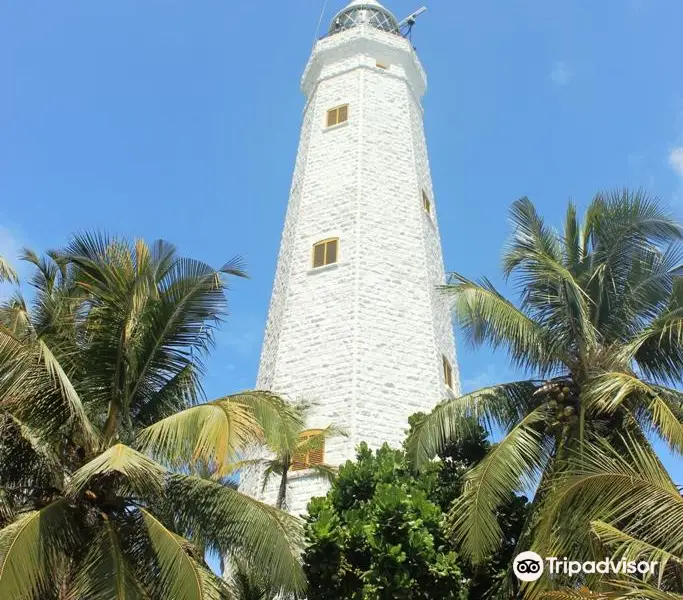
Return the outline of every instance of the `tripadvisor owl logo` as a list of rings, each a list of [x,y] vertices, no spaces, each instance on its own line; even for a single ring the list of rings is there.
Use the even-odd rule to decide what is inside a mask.
[[[529,582],[539,579],[543,572],[543,568],[544,562],[540,555],[531,551],[525,551],[516,556],[513,563],[513,570],[518,579],[522,581]]]

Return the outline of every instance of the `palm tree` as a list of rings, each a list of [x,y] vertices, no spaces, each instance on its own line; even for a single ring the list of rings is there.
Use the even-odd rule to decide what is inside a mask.
[[[524,549],[550,547],[550,540],[539,534],[555,535],[554,527],[538,528],[558,476],[573,472],[575,461],[604,440],[621,449],[622,436],[630,436],[649,448],[648,434],[660,437],[675,454],[683,452],[683,395],[671,386],[680,382],[683,368],[683,281],[680,264],[683,229],[659,204],[642,193],[627,191],[596,195],[579,224],[575,205],[569,204],[562,232],[549,228],[526,197],[514,203],[510,212],[514,231],[503,255],[503,273],[515,277],[520,298],[519,307],[501,295],[487,278],[476,283],[459,274],[452,274],[443,292],[451,299],[462,330],[473,344],[506,349],[512,363],[532,374],[530,379],[491,386],[440,404],[416,429],[407,446],[415,463],[421,467],[450,441],[463,435],[471,417],[504,431],[504,437],[467,476],[464,493],[451,509],[450,522],[456,540],[465,554],[478,561],[495,551],[502,537],[496,517],[497,508],[515,492],[538,486],[531,514],[519,547]],[[591,554],[588,546],[577,547],[582,537],[564,540],[573,545],[564,552]],[[660,465],[659,477],[669,479]]]
[[[23,258],[34,265],[35,299],[30,308],[19,293],[7,300],[0,312],[0,597],[53,599],[156,598],[208,599],[230,597],[225,583],[211,573],[204,560],[203,550],[235,554],[258,569],[271,588],[283,593],[299,593],[305,585],[299,559],[300,523],[285,513],[256,501],[217,481],[194,474],[198,465],[209,465],[212,473],[236,459],[247,445],[262,442],[267,431],[298,419],[284,401],[266,392],[247,392],[204,403],[200,382],[204,358],[212,346],[214,330],[226,314],[226,276],[244,276],[239,260],[216,270],[201,262],[178,256],[174,247],[162,241],[149,246],[139,239],[133,243],[101,235],[78,234],[65,249],[40,257],[27,250]]]
[[[646,600],[681,600],[683,589],[683,496],[668,477],[663,477],[659,460],[650,448],[632,437],[622,438],[619,450],[604,441],[586,448],[583,456],[576,457],[576,468],[558,479],[552,502],[547,505],[548,517],[544,525],[548,527],[559,515],[581,515],[580,521],[590,520],[590,529],[565,527],[557,532],[556,547],[566,547],[569,542],[563,538],[589,534],[605,556],[611,556],[613,560],[657,562],[655,574],[647,580],[627,575],[610,575],[607,581],[587,575],[584,590],[566,590],[546,593],[544,598],[561,600],[565,598],[586,598],[612,600],[635,598]]]
[[[281,509],[286,508],[286,498],[290,471],[305,468],[310,475],[330,482],[334,479],[337,469],[329,464],[305,461],[305,457],[324,448],[326,440],[332,437],[346,435],[345,431],[333,425],[329,425],[322,429],[309,429],[305,426],[311,407],[306,401],[291,404],[294,413],[298,416],[297,420],[282,421],[283,426],[275,436],[272,428],[265,437],[265,446],[255,451],[267,456],[243,460],[228,467],[246,469],[257,467],[262,468],[262,493],[274,476],[279,478],[278,492],[275,506]]]

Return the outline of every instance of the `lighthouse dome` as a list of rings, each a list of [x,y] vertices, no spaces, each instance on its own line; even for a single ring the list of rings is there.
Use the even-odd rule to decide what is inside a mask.
[[[330,26],[329,33],[334,34],[363,24],[367,24],[378,29],[398,34],[399,30],[398,22],[392,13],[375,0],[354,0],[335,16]]]

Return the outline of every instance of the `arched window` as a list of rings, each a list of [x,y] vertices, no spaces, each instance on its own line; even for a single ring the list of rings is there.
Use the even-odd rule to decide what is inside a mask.
[[[324,464],[324,438],[321,436],[322,430],[316,429],[304,431],[300,434],[299,441],[299,447],[303,450],[293,455],[291,468],[293,471],[304,470],[313,465]]]
[[[338,259],[339,238],[330,238],[316,243],[313,247],[312,263],[314,268],[336,263]]]

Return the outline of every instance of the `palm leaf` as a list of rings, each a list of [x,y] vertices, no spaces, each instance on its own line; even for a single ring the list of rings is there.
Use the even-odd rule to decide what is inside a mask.
[[[163,483],[166,472],[161,466],[146,456],[129,447],[122,444],[117,444],[95,458],[75,472],[72,477],[67,490],[71,496],[76,496],[85,491],[93,479],[99,476],[117,473],[125,477],[128,489],[133,490],[135,494],[141,497],[158,497],[163,491]]]
[[[27,513],[18,520],[0,530],[0,598],[21,599],[35,597],[47,586],[53,584],[54,569],[59,560],[77,547],[78,542],[75,534],[70,507],[65,499],[59,499],[38,511]]]
[[[72,418],[80,431],[88,448],[93,448],[97,443],[99,438],[88,418],[80,398],[71,381],[59,362],[55,357],[46,343],[42,340],[38,340],[38,345],[40,360],[44,366],[48,374],[59,387],[69,407]]]
[[[78,570],[73,583],[69,600],[79,600],[83,598],[90,600],[109,600],[113,598],[117,600],[146,600],[148,597],[137,580],[128,558],[124,555],[117,531],[110,520],[104,516],[104,522],[100,530],[89,543],[89,551],[83,560],[78,565]]]
[[[569,589],[567,590],[545,592],[539,597],[543,600],[612,600],[612,596],[608,594],[596,593],[586,590],[587,591]]]
[[[16,516],[14,504],[6,490],[0,487],[0,528],[15,520]]]
[[[565,555],[567,548],[575,542],[575,532],[584,528],[591,522],[600,521],[616,527],[629,535],[661,548],[674,555],[683,556],[683,498],[656,455],[645,441],[637,441],[632,437],[623,438],[618,449],[603,440],[596,440],[586,446],[583,456],[576,456],[576,465],[564,478],[556,480],[552,500],[548,502],[545,517],[548,526],[561,514],[564,527],[554,532],[554,540],[549,551],[558,556]],[[548,540],[549,534],[545,533],[541,536]]]
[[[179,371],[171,378],[161,383],[161,387],[145,397],[144,401],[138,402],[136,397],[132,410],[136,421],[142,426],[148,426],[156,422],[190,406],[197,404],[201,390],[200,373],[194,363],[189,363]]]
[[[237,552],[248,558],[251,563],[258,565],[263,576],[272,587],[291,593],[303,592],[305,580],[300,562],[298,549],[302,542],[302,524],[298,519],[273,507],[255,500],[239,492],[214,482],[192,476],[172,475],[165,495],[167,506],[166,511],[175,516],[178,532],[192,532],[197,540],[207,547],[213,545],[224,555]]]
[[[588,405],[598,412],[612,413],[631,396],[639,394],[649,396],[653,391],[646,383],[630,373],[614,372],[605,372],[590,380],[582,392],[582,396]]]
[[[213,464],[218,472],[225,472],[237,460],[240,452],[251,444],[264,440],[264,427],[272,437],[281,435],[283,414],[288,418],[289,412],[284,403],[276,396],[267,392],[244,392],[190,408],[164,419],[142,430],[138,437],[139,444],[145,451],[171,464],[187,464],[198,460]]]
[[[661,313],[624,345],[620,351],[620,359],[624,362],[634,360],[645,376],[653,380],[660,380],[677,382],[681,380],[681,373],[683,369],[683,304],[665,308]],[[677,284],[678,292],[682,297],[678,300],[683,302],[683,284]]]
[[[221,590],[212,576],[206,569],[198,564],[189,554],[188,542],[168,529],[153,515],[147,510],[140,507],[140,513],[156,557],[158,568],[159,585],[163,592],[163,597],[187,600],[221,600]]]
[[[683,566],[683,557],[675,555],[663,548],[658,547],[643,540],[635,537],[603,521],[593,521],[591,525],[591,531],[600,541],[603,545],[611,550],[613,558],[622,558],[626,560],[644,560],[650,562],[656,562],[659,573],[659,582],[660,586],[667,564],[671,561]]]
[[[449,514],[450,525],[456,541],[464,553],[476,562],[488,557],[499,545],[502,533],[497,516],[497,508],[522,487],[532,487],[547,462],[550,451],[543,435],[535,428],[546,419],[550,411],[547,405],[542,405],[529,413],[500,443],[493,447],[484,459],[466,475],[464,492],[454,503]]]
[[[598,413],[606,413],[613,414],[623,403],[630,409],[636,408],[647,414],[646,426],[654,429],[661,438],[667,442],[673,452],[683,453],[683,410],[681,410],[681,395],[678,391],[646,382],[632,374],[619,372],[605,372],[594,378],[584,388],[582,395],[588,407],[592,408]]]
[[[0,282],[5,281],[9,281],[14,283],[18,283],[18,278],[16,272],[9,263],[4,257],[0,256]]]
[[[3,373],[0,379],[0,399],[4,401],[6,409],[35,429],[45,431],[50,430],[54,432],[68,422],[72,425],[86,448],[91,449],[97,444],[98,436],[88,418],[84,405],[69,376],[46,342],[42,340],[24,342],[11,331],[0,325],[0,362],[3,366]]]
[[[268,448],[277,453],[284,451],[292,451],[299,442],[299,433],[305,428],[305,410],[289,401],[283,397],[263,390],[244,392],[238,395],[239,402],[248,407],[253,414],[263,433],[263,438]],[[332,426],[329,435],[339,435]]]
[[[326,440],[336,436],[347,437],[348,433],[343,428],[333,425],[329,425],[325,428],[306,432],[305,436],[299,438],[294,449],[296,453],[306,453],[312,450],[317,450],[321,448]]]
[[[563,246],[565,264],[568,270],[573,273],[577,272],[584,257],[581,241],[581,233],[577,218],[576,206],[571,201],[567,208],[565,219]]]
[[[440,288],[445,295],[453,299],[455,316],[464,332],[473,344],[477,345],[487,342],[495,349],[501,346],[506,347],[512,360],[521,367],[532,367],[542,372],[549,372],[558,366],[565,355],[565,349],[556,344],[542,325],[517,308],[500,294],[486,278],[479,284],[471,281],[456,273],[451,273],[449,277],[449,284]]]
[[[338,472],[338,468],[328,464],[322,463],[307,466],[307,472],[313,477],[325,481],[329,483],[333,483],[337,476]]]
[[[539,384],[534,381],[519,381],[484,388],[456,398],[443,401],[419,423],[415,425],[406,445],[407,454],[412,464],[419,468],[424,468],[433,457],[439,454],[450,442],[467,437],[475,424],[482,421],[491,428],[497,426],[507,430],[522,419],[528,410],[532,410],[539,403],[533,395]]]
[[[671,451],[675,452],[679,454],[683,454],[683,411],[679,402],[677,405],[664,395],[659,387],[660,394],[656,393],[658,388],[654,386],[655,394],[647,407],[652,425],[662,439],[666,441]]]
[[[617,581],[606,583],[609,587],[613,588],[613,591],[599,592],[592,592],[588,590],[572,590],[572,589],[548,592],[545,593],[541,596],[542,600],[683,600],[683,595],[671,592],[663,591],[634,580],[632,583],[625,584]]]
[[[235,600],[271,600],[274,596],[274,592],[268,589],[267,585],[259,575],[258,570],[255,566],[245,561],[243,557],[234,556],[230,558],[226,572],[227,577],[232,594]]]
[[[514,201],[510,209],[510,218],[514,231],[512,238],[508,242],[503,258],[503,273],[508,276],[521,265],[526,262],[531,255],[543,255],[554,261],[560,261],[560,247],[557,235],[544,224],[543,220],[537,212],[533,204],[527,197]]]

